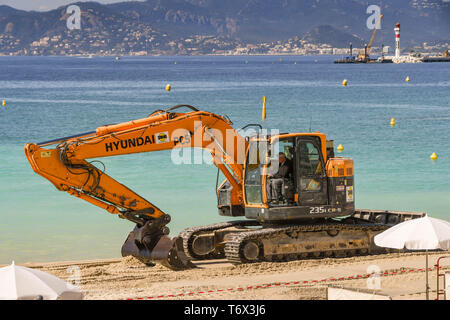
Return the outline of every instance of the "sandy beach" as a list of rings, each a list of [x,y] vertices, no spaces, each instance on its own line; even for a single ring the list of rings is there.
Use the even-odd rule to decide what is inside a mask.
[[[394,300],[416,300],[425,299],[425,253],[409,252],[411,253],[395,253],[372,256],[316,259],[288,262],[245,264],[235,266],[224,260],[196,261],[196,269],[181,271],[172,271],[162,266],[148,267],[131,257],[118,259],[41,263],[26,263],[21,265],[45,271],[67,280],[73,279],[75,274],[79,271],[80,279],[79,284],[85,299],[141,299],[145,300],[190,299],[240,300],[238,299],[264,300],[268,299],[275,300],[327,299],[327,285],[368,291],[368,282],[372,283],[370,291],[390,296]],[[430,299],[436,299],[436,270],[434,266],[438,257],[450,254],[444,251],[429,253],[429,264]],[[448,271],[450,267],[450,259],[444,259],[442,271]],[[380,289],[373,289],[374,281],[378,281]],[[373,272],[379,270],[379,279]]]

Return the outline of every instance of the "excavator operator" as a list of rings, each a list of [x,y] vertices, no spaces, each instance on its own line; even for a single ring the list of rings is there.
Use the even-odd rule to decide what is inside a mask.
[[[279,156],[279,168],[277,173],[273,175],[268,175],[268,201],[272,203],[278,203],[284,196],[283,192],[284,188],[285,179],[290,179],[292,172],[292,161],[288,159],[284,153],[280,151]]]

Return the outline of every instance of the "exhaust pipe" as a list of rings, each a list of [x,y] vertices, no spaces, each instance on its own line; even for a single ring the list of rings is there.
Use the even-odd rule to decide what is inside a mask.
[[[147,220],[143,226],[136,225],[133,231],[131,231],[122,247],[121,253],[123,257],[128,256],[133,256],[145,264],[153,266],[156,262],[175,271],[196,268],[196,267],[185,254],[183,248],[182,238],[178,237],[168,237],[169,229],[165,226],[170,220],[170,216],[165,215],[157,219],[151,220]]]

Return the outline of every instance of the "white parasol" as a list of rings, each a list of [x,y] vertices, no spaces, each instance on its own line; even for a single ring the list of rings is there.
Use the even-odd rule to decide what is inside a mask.
[[[379,234],[374,237],[374,241],[377,246],[399,249],[420,250],[426,250],[426,289],[427,301],[429,297],[428,272],[428,250],[442,249],[446,250],[450,249],[450,223],[444,220],[428,217],[430,216],[425,216],[425,217],[409,220],[396,225]]]
[[[82,299],[82,293],[80,289],[65,281],[48,273],[42,271],[21,266],[17,266],[14,262],[12,264],[6,267],[0,268],[0,300],[80,300]]]

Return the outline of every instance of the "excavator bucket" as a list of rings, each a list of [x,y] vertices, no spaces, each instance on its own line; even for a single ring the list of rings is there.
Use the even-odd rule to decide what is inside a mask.
[[[153,265],[157,263],[176,271],[197,268],[184,253],[182,239],[179,237],[171,237],[164,234],[147,232],[146,224],[142,227],[136,226],[134,230],[129,235],[122,247],[122,256],[133,256],[142,262],[148,265]]]

